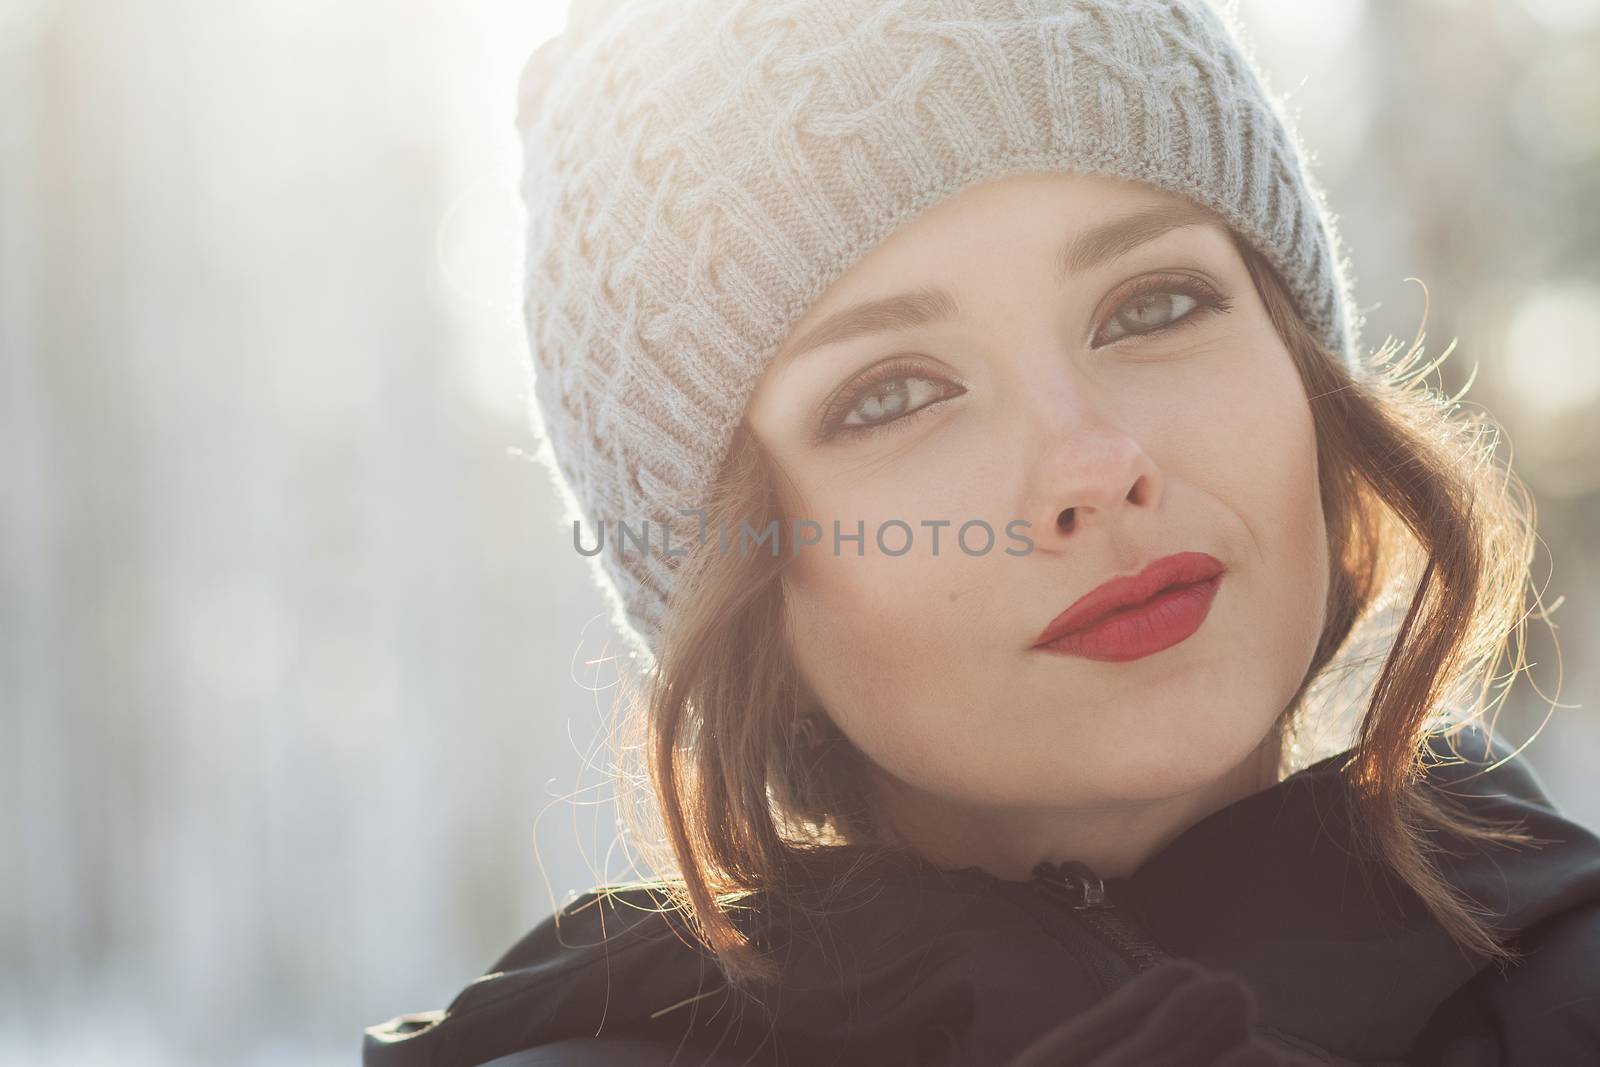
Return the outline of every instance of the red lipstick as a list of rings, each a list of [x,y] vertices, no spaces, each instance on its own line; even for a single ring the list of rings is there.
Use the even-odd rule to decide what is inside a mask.
[[[1136,575],[1114,577],[1083,596],[1050,622],[1034,643],[1037,649],[1106,661],[1127,661],[1145,656],[1179,643],[1197,630],[1207,615],[1225,569],[1218,559],[1204,552],[1184,552],[1157,559]]]

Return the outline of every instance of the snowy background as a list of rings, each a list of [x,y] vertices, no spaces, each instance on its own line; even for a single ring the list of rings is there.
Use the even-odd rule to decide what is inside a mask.
[[[356,1063],[362,1027],[401,1012],[439,1007],[575,890],[625,873],[600,743],[618,646],[544,474],[529,458],[527,350],[518,313],[519,219],[513,86],[524,55],[564,22],[561,4],[524,0],[0,0],[0,1064],[54,1067]],[[1560,660],[1547,627],[1529,623],[1531,673],[1508,699],[1502,732],[1525,741],[1555,698],[1582,707],[1596,691],[1600,485],[1600,4],[1586,0],[1243,0],[1240,9],[1275,89],[1288,95],[1353,255],[1369,343],[1415,334],[1429,286],[1429,354],[1460,338],[1441,375],[1506,424],[1517,467],[1537,495],[1543,544],[1534,577],[1560,609]],[[1528,757],[1577,819],[1600,827],[1594,711],[1558,709]]]

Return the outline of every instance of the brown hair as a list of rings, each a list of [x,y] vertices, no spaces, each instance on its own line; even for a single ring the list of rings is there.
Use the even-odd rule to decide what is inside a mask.
[[[1334,670],[1336,653],[1386,605],[1410,602],[1392,638],[1383,633],[1383,660],[1344,772],[1351,785],[1357,839],[1411,887],[1456,943],[1506,964],[1520,955],[1484,921],[1493,914],[1456,895],[1430,859],[1429,833],[1440,828],[1478,843],[1526,844],[1534,840],[1516,829],[1482,822],[1434,791],[1421,788],[1428,733],[1440,727],[1439,708],[1467,708],[1447,733],[1481,715],[1499,658],[1516,636],[1515,674],[1524,668],[1522,594],[1537,539],[1531,498],[1516,475],[1494,463],[1494,425],[1482,416],[1456,418],[1454,398],[1437,397],[1421,380],[1439,361],[1412,372],[1421,352],[1421,331],[1403,357],[1368,384],[1357,381],[1304,323],[1275,269],[1238,235],[1233,238],[1280,338],[1294,359],[1313,413],[1332,571],[1324,627],[1305,679],[1276,724],[1280,738],[1296,738],[1326,715],[1323,703],[1308,699],[1315,681]],[[624,791],[623,813],[653,868],[677,873],[647,884],[664,890],[734,983],[777,978],[778,968],[733,920],[738,900],[756,890],[802,910],[816,910],[799,895],[809,860],[847,844],[880,856],[905,852],[878,833],[865,791],[865,756],[821,713],[821,744],[810,744],[795,727],[821,708],[786,651],[781,570],[790,552],[727,552],[713,538],[683,561],[649,676],[623,691],[627,753],[643,753],[660,833],[650,832],[635,805],[644,790]],[[772,465],[742,423],[707,506],[710,529],[760,529],[781,518]],[[1376,354],[1385,360],[1399,349],[1393,341]]]

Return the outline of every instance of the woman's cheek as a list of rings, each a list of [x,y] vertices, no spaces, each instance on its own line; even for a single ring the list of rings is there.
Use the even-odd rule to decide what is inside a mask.
[[[865,739],[872,748],[889,745],[906,730],[905,715],[955,694],[964,683],[960,674],[967,660],[957,654],[973,622],[968,594],[974,591],[976,560],[950,556],[943,543],[938,557],[916,550],[895,558],[878,553],[869,523],[866,554],[858,558],[852,545],[836,558],[827,544],[806,551],[826,550],[786,592],[795,624],[792,632],[800,667],[847,733]]]
[[[1293,674],[1312,654],[1323,623],[1327,584],[1328,549],[1318,476],[1315,428],[1309,405],[1288,353],[1278,346],[1274,358],[1261,360],[1269,369],[1254,376],[1254,387],[1233,386],[1233,450],[1224,460],[1233,503],[1255,543],[1264,580],[1261,587],[1267,598],[1262,610],[1278,621],[1271,631],[1278,635],[1277,657]]]

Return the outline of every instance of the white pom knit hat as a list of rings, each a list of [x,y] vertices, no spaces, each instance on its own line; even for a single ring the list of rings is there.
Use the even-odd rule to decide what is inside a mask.
[[[652,653],[682,556],[701,534],[697,515],[759,377],[794,325],[831,282],[903,222],[968,186],[1019,171],[1070,171],[1134,179],[1195,201],[1223,217],[1279,270],[1306,321],[1359,378],[1363,373],[1348,263],[1296,135],[1250,55],[1231,10],[1199,0],[574,0],[566,30],[534,51],[520,78],[518,124],[524,147],[523,197],[527,215],[525,298],[541,449],[590,548],[604,525],[607,548],[589,558],[621,632],[645,655]],[[618,520],[647,533],[647,549],[610,535]]]

